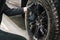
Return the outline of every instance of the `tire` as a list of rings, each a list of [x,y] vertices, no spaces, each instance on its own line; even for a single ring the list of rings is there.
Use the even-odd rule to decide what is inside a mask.
[[[34,35],[35,37],[37,38],[37,40],[60,40],[60,16],[59,16],[60,14],[59,14],[60,13],[60,0],[37,0],[37,1],[28,0],[27,6],[31,5],[31,4],[36,2],[39,3],[39,5],[44,8],[45,11],[46,11],[46,15],[47,15],[47,20],[44,20],[47,21],[47,24],[48,26],[47,26],[47,34],[46,37],[42,39],[40,37],[38,38],[38,37],[36,37],[36,35],[35,34],[32,35],[33,32],[35,33],[36,30],[37,30],[37,27],[34,27],[34,31],[33,32],[30,32],[30,29],[29,28],[31,27],[29,26],[30,20],[28,20],[29,19],[29,14],[31,11],[34,11],[35,12],[35,10],[32,9],[32,10],[29,11],[29,10],[27,14],[25,14],[25,26],[26,26],[26,29],[28,33],[30,38],[30,40],[36,40],[36,39],[33,38]],[[35,17],[35,19],[38,17]],[[41,17],[40,15],[39,17]],[[38,13],[35,13],[38,14]],[[42,22],[44,24],[44,23]],[[37,32],[37,33],[39,33]],[[41,9],[42,10],[42,9]],[[33,18],[33,17],[32,17]],[[34,20],[35,21],[35,20]],[[33,22],[33,21],[32,21]],[[36,23],[36,22],[35,22]],[[38,36],[39,36],[39,35]]]

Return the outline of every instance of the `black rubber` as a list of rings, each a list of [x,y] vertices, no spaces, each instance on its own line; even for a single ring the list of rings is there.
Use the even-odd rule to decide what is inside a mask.
[[[49,24],[48,28],[49,30],[47,38],[44,40],[60,40],[60,0],[37,0],[37,2],[41,3],[43,7],[44,7],[46,11],[48,16]],[[25,21],[27,24],[26,25],[27,27],[26,28],[28,29],[29,25],[28,27],[28,20],[27,21],[28,16],[25,20]],[[28,5],[31,5],[29,4],[34,3],[30,0],[32,2],[28,2],[27,6]],[[30,38],[30,40],[34,40],[32,39]],[[29,34],[29,32],[27,29],[28,32]],[[34,1],[35,0],[33,0],[33,1]],[[29,35],[29,36],[30,36],[31,35]]]

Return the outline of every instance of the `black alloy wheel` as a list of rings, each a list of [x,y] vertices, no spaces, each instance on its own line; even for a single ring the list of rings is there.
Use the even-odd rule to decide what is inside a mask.
[[[60,31],[59,33],[60,29],[59,25],[60,27],[59,22],[60,19],[58,13],[59,15],[59,11],[60,9],[57,9],[60,7],[59,3],[60,1],[58,0],[39,0],[35,1],[37,0],[33,1],[35,0],[32,1],[31,0],[29,1],[28,2],[27,6],[31,5],[33,2],[34,6],[34,7],[31,8],[27,13],[26,15],[25,13],[25,23],[26,29],[29,35],[30,40],[59,40]],[[29,2],[31,1],[31,3]]]

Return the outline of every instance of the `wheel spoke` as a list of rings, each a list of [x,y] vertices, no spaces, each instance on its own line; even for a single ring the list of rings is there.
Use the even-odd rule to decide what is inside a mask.
[[[37,9],[36,10],[38,11],[34,11],[37,13],[30,12],[28,19],[29,19],[29,26],[30,24],[29,30],[32,35],[33,33],[33,39],[36,40],[44,40],[46,37],[48,31],[47,27],[48,29],[48,18],[45,10],[40,13],[39,14],[38,6],[37,4]],[[32,20],[34,21],[31,21]]]

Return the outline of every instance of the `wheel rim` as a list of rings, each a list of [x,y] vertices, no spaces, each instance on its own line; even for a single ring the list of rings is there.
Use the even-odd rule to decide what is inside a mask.
[[[36,5],[36,7],[35,7],[36,9],[32,9],[32,10],[30,10],[29,14],[28,14],[28,27],[27,28],[28,28],[29,33],[34,40],[45,40],[46,37],[48,32],[48,17],[47,14],[45,10],[40,4],[37,3]],[[40,7],[41,9],[43,8],[43,10],[41,11],[41,10],[39,10]],[[34,10],[33,12],[32,10]],[[32,19],[32,18],[34,18]],[[33,15],[33,16],[32,15]],[[32,17],[31,16],[32,16]]]

